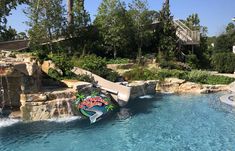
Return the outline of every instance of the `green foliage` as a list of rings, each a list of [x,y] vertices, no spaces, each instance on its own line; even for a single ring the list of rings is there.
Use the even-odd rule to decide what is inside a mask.
[[[19,32],[17,35],[16,39],[20,40],[25,39],[27,39],[28,38],[25,32]]]
[[[106,67],[106,59],[99,57],[98,57],[95,55],[86,55],[88,56],[84,56],[78,59],[79,58],[74,57],[72,60],[74,66],[77,66],[81,68],[92,72],[93,73],[98,75],[111,81],[115,81],[117,79],[118,75],[117,73],[111,70]]]
[[[217,37],[215,43],[215,52],[232,52],[233,45],[235,44],[234,41],[235,43],[235,28],[233,23],[229,23],[226,28],[226,32]]]
[[[215,70],[216,70],[221,73],[234,73],[235,67],[235,54],[231,53],[218,53],[214,54],[212,58],[212,62],[215,68]]]
[[[73,72],[72,74],[71,70],[73,67],[73,65],[70,59],[67,55],[62,53],[58,54],[52,54],[52,53],[48,55],[48,58],[52,60],[56,65],[58,68],[62,70],[64,78],[65,77],[73,77]]]
[[[188,16],[190,17],[187,17],[186,21],[186,25],[192,30],[196,30],[200,31],[201,26],[200,25],[200,21],[199,17],[197,13],[193,14]]]
[[[76,80],[87,82],[92,83],[94,82],[94,80],[91,76],[87,75],[77,75],[76,78]]]
[[[130,60],[126,58],[118,58],[114,59],[109,59],[107,62],[107,64],[125,64],[129,63]]]
[[[191,70],[191,68],[185,64],[173,61],[170,61],[162,60],[159,62],[159,66],[164,69],[171,69],[186,70]]]
[[[5,28],[2,32],[0,30],[0,41],[8,41],[15,40],[15,38],[17,35],[17,31],[15,29],[11,28],[11,25],[9,28]]]
[[[229,84],[234,81],[235,81],[235,79],[233,78],[222,76],[212,75],[205,71],[195,70],[191,71],[173,70],[164,69],[153,71],[147,70],[149,69],[139,68],[134,68],[134,69],[125,73],[124,74],[123,76],[128,80],[160,80],[162,81],[166,78],[174,77],[176,78],[183,79],[187,81],[203,84],[209,84],[213,85],[220,84]]]
[[[120,75],[116,72],[110,69],[107,69],[106,72],[107,72],[105,76],[105,80],[106,78],[107,80],[115,82],[119,76]]]
[[[151,38],[153,35],[152,31],[147,28],[157,19],[153,17],[156,17],[157,15],[156,14],[151,16],[150,18],[150,13],[148,10],[147,5],[147,1],[145,0],[133,0],[131,4],[129,4],[129,9],[128,13],[130,16],[133,27],[134,32],[135,31],[133,35],[134,35],[134,39],[136,44],[138,48],[136,49],[138,50],[137,54],[137,58],[141,58],[142,54],[142,50],[144,45],[148,45],[150,42]]]
[[[235,38],[235,33],[234,31],[234,35],[227,34],[223,34],[218,37],[217,38],[215,44],[215,49],[214,47],[215,52],[221,53],[222,52],[232,52],[232,48],[234,44]]]
[[[94,90],[93,92],[92,90],[91,97],[95,97],[100,94],[99,93],[99,92]]]
[[[235,79],[233,78],[223,76],[211,75],[207,72],[206,71],[194,70],[195,71],[188,72],[187,77],[186,75],[185,80],[198,83],[205,84],[209,84],[213,85],[220,84],[229,84],[235,81]]]
[[[25,10],[25,12],[29,18],[29,21],[26,23],[30,26],[29,32],[30,42],[31,46],[36,47],[40,44],[44,43],[45,42],[52,42],[53,39],[57,39],[62,35],[62,31],[64,30],[65,19],[64,14],[65,10],[62,6],[62,0],[49,0],[51,1],[45,0],[39,0],[41,1],[35,0],[31,0],[29,3],[27,10]]]
[[[113,106],[115,105],[110,104],[105,107],[107,111],[113,111],[115,107]]]
[[[190,67],[194,69],[198,69],[199,64],[199,60],[195,54],[189,54],[188,56],[187,54],[186,61],[186,62]]]
[[[185,76],[185,80],[186,80],[199,83],[206,84],[207,82],[207,77],[210,76],[206,71],[194,70],[190,72],[189,71],[186,77]]]
[[[235,27],[234,23],[229,23],[226,28],[226,32],[229,33],[233,33],[235,29]]]
[[[159,69],[156,73],[158,78],[159,77],[160,79],[171,78],[169,77],[174,77],[178,78],[183,79],[186,77],[187,73],[187,72],[180,70],[172,69],[174,70],[162,69],[160,71]]]
[[[127,14],[124,3],[123,3],[119,0],[103,0],[101,4],[98,9],[98,13],[94,22],[94,25],[98,28],[103,46],[106,48],[107,52],[112,52],[113,54],[113,58],[115,58],[123,52],[127,47],[130,43],[131,35],[129,35],[133,32],[130,32],[131,28],[130,19],[128,15]]]
[[[219,76],[211,75],[212,76],[208,76],[207,79],[206,84],[216,85],[217,84],[229,84],[235,81],[235,79],[233,78],[223,76]]]
[[[83,93],[79,93],[79,91],[76,95],[77,101],[76,99],[76,104],[78,104],[78,103],[83,101],[85,99],[85,95]]]
[[[83,69],[88,70],[98,75],[103,76],[104,76],[104,72],[106,69],[106,60],[104,58],[96,56],[97,55],[88,55],[84,56],[80,58],[76,58],[76,57],[72,59],[73,65],[76,66],[81,67]]]
[[[156,78],[154,73],[148,69],[140,67],[137,67],[135,68],[130,71],[125,72],[123,75],[123,77],[127,80],[152,80]]]
[[[59,80],[63,79],[62,78],[60,74],[57,70],[50,68],[48,71],[48,76],[49,76],[54,79]]]
[[[90,16],[88,12],[85,10],[84,5],[84,0],[73,0],[74,4],[73,5],[73,21],[74,19],[73,27],[74,25],[73,29],[75,29],[75,32],[79,31],[80,29],[88,26],[91,20],[90,21]]]
[[[193,31],[201,32],[200,33],[200,45],[194,45],[193,47],[193,51],[190,51],[191,48],[192,50],[192,46],[188,47],[189,46],[183,46],[183,48],[181,48],[181,51],[184,52],[186,59],[185,57],[183,61],[187,61],[185,62],[190,65],[193,69],[210,69],[211,67],[210,62],[211,52],[208,46],[207,27],[200,25],[200,19],[197,13],[194,14],[190,15],[189,15],[185,21],[183,20],[182,20],[187,26],[187,27]],[[213,39],[209,39],[210,43],[212,40]]]
[[[165,60],[169,60],[175,57],[176,52],[177,40],[178,39],[176,35],[176,28],[173,21],[173,16],[171,15],[169,1],[167,0],[163,5],[163,7],[161,11],[160,10],[160,15],[158,19],[159,21],[159,23],[155,30],[156,47],[157,47],[159,54]]]
[[[5,41],[8,40],[12,40],[12,39],[15,35],[9,37],[9,31],[11,35],[13,30],[10,26],[8,30],[6,25],[7,23],[7,16],[9,16],[12,9],[16,9],[16,5],[17,6],[23,3],[25,3],[29,0],[1,0],[0,3],[0,42],[1,40]]]

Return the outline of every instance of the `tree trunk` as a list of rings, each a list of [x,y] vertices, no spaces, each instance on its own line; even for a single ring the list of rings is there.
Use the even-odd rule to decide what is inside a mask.
[[[114,46],[114,52],[113,56],[114,54],[114,59],[116,59],[117,53],[116,46]]]
[[[48,28],[49,42],[49,48],[52,53],[53,48],[52,50],[52,42],[53,38],[52,35],[51,28]]]
[[[82,52],[82,56],[85,56],[86,54],[86,46],[87,46],[85,41]]]
[[[68,24],[69,26],[73,25],[73,0],[67,0],[68,16],[67,18]]]
[[[169,6],[169,0],[165,0],[165,4]]]

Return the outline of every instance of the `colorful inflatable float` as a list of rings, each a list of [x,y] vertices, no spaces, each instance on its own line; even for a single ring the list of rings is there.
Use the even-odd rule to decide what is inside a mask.
[[[111,97],[107,96],[109,95],[95,90],[89,95],[87,95],[82,93],[78,93],[77,96],[76,100],[73,103],[73,109],[77,111],[76,112],[84,117],[89,118],[90,122],[93,123],[101,119],[115,108],[115,106],[112,102]]]

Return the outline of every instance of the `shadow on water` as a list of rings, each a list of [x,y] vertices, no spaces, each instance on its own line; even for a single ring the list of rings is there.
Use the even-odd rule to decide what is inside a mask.
[[[130,111],[132,115],[145,114],[150,114],[152,109],[155,108],[159,108],[160,106],[156,104],[156,101],[163,101],[163,97],[166,95],[163,94],[156,94],[154,95],[150,98],[145,98],[143,99],[137,98],[133,100],[132,100],[128,103],[127,107]]]

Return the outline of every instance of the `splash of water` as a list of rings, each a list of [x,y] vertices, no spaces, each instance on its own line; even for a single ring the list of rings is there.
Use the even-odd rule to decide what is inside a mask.
[[[145,96],[141,96],[138,98],[143,99],[150,99],[154,97],[153,95],[143,95]]]
[[[7,94],[6,92],[8,99],[9,105],[12,109],[12,103],[10,95],[10,84],[8,79],[6,75],[5,78],[7,90]]]
[[[61,101],[59,100],[58,99],[56,107],[58,114],[59,118],[61,114],[60,110],[61,106]]]
[[[4,93],[3,80],[2,75],[0,78],[0,93],[2,101],[1,103],[0,110],[0,115],[2,115],[4,107],[5,107],[5,100]]]
[[[20,122],[22,121],[18,119],[16,119],[4,118],[0,118],[0,128],[5,127],[7,127]]]
[[[145,86],[145,84],[140,86],[142,91],[144,97],[146,95]]]
[[[67,105],[67,107],[68,115],[72,115],[72,110],[71,106],[70,101],[66,101]]]
[[[69,116],[65,117],[57,118],[52,118],[45,121],[53,122],[62,123],[67,123],[77,120],[81,119],[83,117],[77,116]]]

